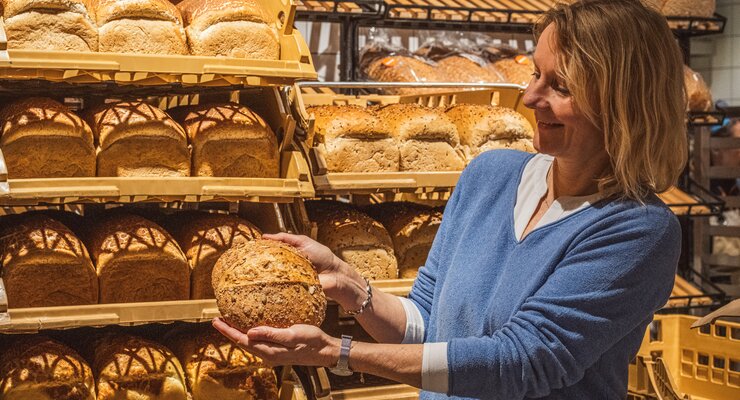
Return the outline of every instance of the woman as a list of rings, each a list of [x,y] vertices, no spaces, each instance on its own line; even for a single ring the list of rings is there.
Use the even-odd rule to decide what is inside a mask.
[[[499,399],[542,397],[565,399],[623,399],[626,395],[628,364],[637,351],[653,312],[665,304],[671,290],[680,248],[680,226],[671,212],[654,194],[672,186],[686,163],[682,58],[664,18],[633,0],[594,0],[559,6],[546,14],[535,28],[538,44],[534,57],[536,69],[525,95],[525,104],[535,110],[539,126],[534,141],[538,156],[507,150],[490,151],[477,158],[464,172],[445,210],[443,221],[425,265],[421,269],[407,300],[376,291],[365,308],[360,307],[368,298],[364,280],[325,247],[305,237],[282,234],[267,237],[292,244],[308,255],[318,270],[324,290],[346,310],[360,311],[357,320],[380,344],[352,343],[348,359],[351,370],[374,374],[422,388],[421,399],[453,397]],[[255,328],[244,334],[217,319],[213,324],[228,337],[273,364],[336,366],[340,358],[340,341],[309,325],[285,329]]]

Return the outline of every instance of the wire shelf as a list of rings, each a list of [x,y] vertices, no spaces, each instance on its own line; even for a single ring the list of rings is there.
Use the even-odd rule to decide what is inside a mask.
[[[320,1],[301,0],[296,2],[296,19],[303,21],[340,21],[349,18],[376,18],[382,16],[384,2],[381,0],[342,0]]]

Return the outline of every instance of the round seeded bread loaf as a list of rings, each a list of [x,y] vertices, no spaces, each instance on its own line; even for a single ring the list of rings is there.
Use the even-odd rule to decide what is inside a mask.
[[[697,112],[707,111],[711,110],[713,102],[711,92],[701,75],[687,66],[684,66],[684,80],[686,88],[687,102],[687,110]]]

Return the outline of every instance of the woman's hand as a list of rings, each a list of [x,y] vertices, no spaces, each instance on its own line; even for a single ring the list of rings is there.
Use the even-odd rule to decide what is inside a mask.
[[[338,361],[341,345],[341,341],[326,334],[320,328],[310,325],[294,325],[289,328],[282,329],[267,327],[257,327],[249,330],[246,334],[232,327],[220,318],[213,319],[214,328],[245,350],[263,359],[270,366],[287,365],[296,365],[334,367]]]

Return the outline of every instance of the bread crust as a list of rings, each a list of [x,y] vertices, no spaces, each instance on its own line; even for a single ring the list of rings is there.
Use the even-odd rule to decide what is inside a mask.
[[[662,13],[667,16],[682,16],[707,17],[712,17],[716,9],[716,0],[665,0],[661,9]]]
[[[98,36],[91,9],[90,4],[87,0],[2,0],[2,11],[9,48],[70,51],[98,51]]]

